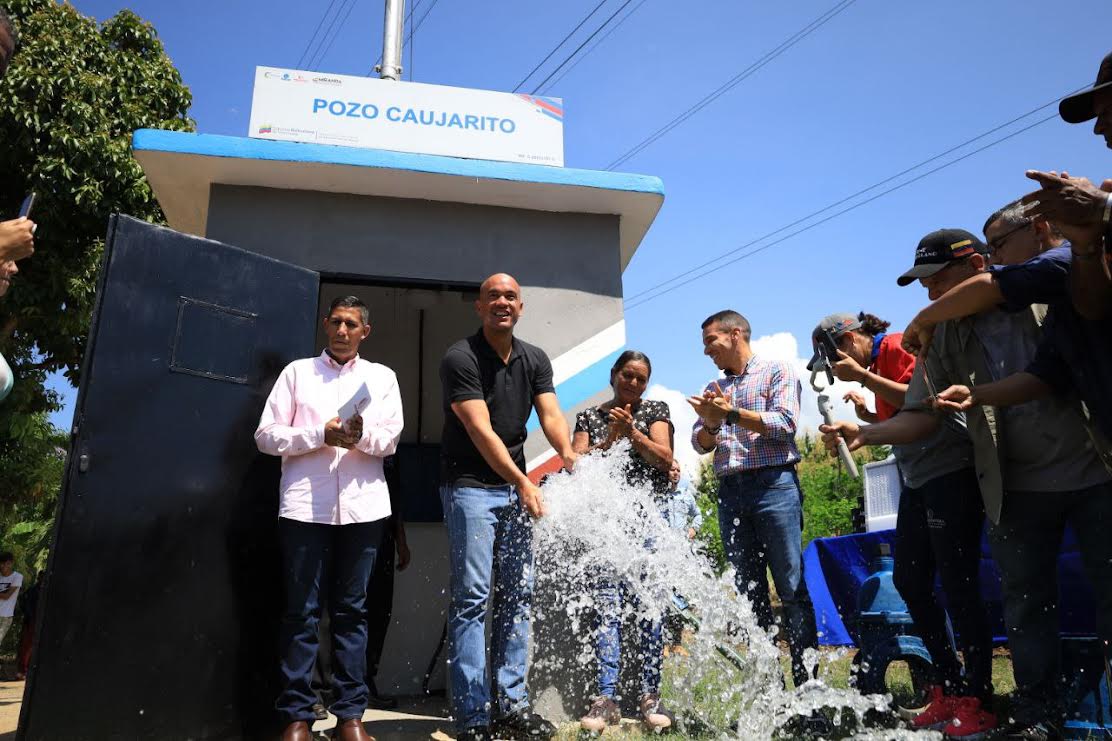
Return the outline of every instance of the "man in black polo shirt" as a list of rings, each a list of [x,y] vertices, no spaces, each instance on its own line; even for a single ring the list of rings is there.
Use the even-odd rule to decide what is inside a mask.
[[[526,682],[532,587],[532,551],[531,518],[545,514],[542,492],[526,477],[523,447],[527,436],[526,423],[534,406],[545,436],[570,471],[577,455],[571,449],[569,429],[554,392],[552,366],[544,351],[512,336],[523,307],[520,285],[508,274],[495,274],[482,283],[475,307],[483,325],[477,333],[450,346],[440,366],[446,415],[441,442],[441,496],[450,547],[451,602],[448,625],[452,711],[459,730],[456,739],[547,739],[555,733],[555,726],[531,711]],[[494,592],[490,655],[493,666],[488,673],[484,625],[492,587]]]

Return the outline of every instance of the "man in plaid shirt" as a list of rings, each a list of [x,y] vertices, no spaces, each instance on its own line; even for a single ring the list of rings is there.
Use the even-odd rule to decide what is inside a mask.
[[[748,596],[761,627],[767,630],[774,624],[765,569],[770,569],[783,609],[792,661],[792,676],[797,687],[810,678],[803,663],[803,650],[817,645],[814,615],[803,577],[801,545],[802,497],[795,466],[801,458],[794,442],[800,408],[801,384],[791,364],[757,357],[750,347],[751,328],[747,320],[735,311],[725,310],[708,317],[701,326],[704,352],[726,376],[709,384],[702,395],[687,399],[699,416],[693,428],[692,444],[699,453],[714,452],[714,467],[718,482],[718,514],[724,552],[734,569],[738,591]]]

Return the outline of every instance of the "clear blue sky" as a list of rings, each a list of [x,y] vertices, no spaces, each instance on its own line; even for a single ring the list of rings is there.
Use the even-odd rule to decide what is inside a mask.
[[[1014,0],[859,1],[619,169],[662,177],[667,197],[659,217],[624,275],[627,297],[924,160],[1091,81],[1111,44],[1112,3]],[[730,306],[749,316],[756,336],[790,331],[803,347],[816,320],[833,311],[867,309],[902,327],[926,297],[918,285],[899,290],[894,278],[908,266],[918,238],[937,227],[958,226],[978,233],[987,213],[1031,188],[1022,174],[1026,168],[1063,169],[1095,178],[1112,175],[1112,156],[1086,125],[1071,126],[1055,119],[929,177],[627,312],[629,344],[654,358],[654,382],[685,391],[696,391],[715,371],[700,354],[699,323],[710,312]],[[832,7],[835,0],[778,3],[645,1],[626,22],[547,93],[565,99],[565,154],[568,167],[601,168]],[[80,11],[103,20],[126,6],[154,24],[194,96],[193,115],[201,132],[246,136],[254,65],[295,66],[330,1],[71,0]],[[509,91],[598,1],[420,0],[417,16],[436,3],[415,37],[413,71],[420,82]],[[366,75],[381,50],[381,0],[353,0],[351,11],[317,70]],[[559,60],[625,0],[610,0],[555,60]],[[954,154],[952,158],[1055,111],[1050,108]],[[55,422],[68,427],[69,407]]]

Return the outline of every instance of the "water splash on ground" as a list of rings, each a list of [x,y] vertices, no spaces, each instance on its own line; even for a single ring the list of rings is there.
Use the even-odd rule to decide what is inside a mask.
[[[639,600],[625,600],[625,625],[635,618],[659,619],[674,608],[673,593],[680,593],[689,605],[683,615],[696,629],[689,633],[684,645],[690,656],[673,660],[662,692],[675,706],[682,730],[690,735],[759,740],[800,736],[802,719],[819,710],[831,721],[831,736],[885,739],[910,737],[910,732],[892,727],[863,732],[869,715],[891,719],[888,696],[870,695],[829,687],[820,677],[794,690],[785,689],[779,649],[773,637],[760,628],[747,599],[738,596],[731,571],[716,576],[710,562],[695,550],[683,531],[670,528],[650,490],[629,486],[623,471],[629,443],[619,443],[608,453],[581,457],[574,473],[551,476],[543,489],[549,513],[535,524],[536,590],[559,596],[542,609],[565,611],[558,621],[541,619],[547,624],[566,624],[574,649],[559,656],[537,655],[534,660],[543,663],[575,662],[579,676],[594,676],[594,584],[601,573],[619,577]],[[635,651],[637,631],[623,628],[623,659]],[[819,652],[809,652],[808,661],[820,661]],[[914,734],[916,738],[940,738],[939,734]]]

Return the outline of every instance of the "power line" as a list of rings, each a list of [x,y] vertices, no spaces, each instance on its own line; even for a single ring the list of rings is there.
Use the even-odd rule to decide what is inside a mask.
[[[335,14],[327,24],[324,31],[319,40],[316,50],[310,54],[310,56],[306,62],[306,69],[314,69],[317,63],[317,59],[336,23],[349,0],[340,0],[340,3]]]
[[[304,61],[320,30],[335,4],[337,0],[332,0],[326,9],[311,37],[305,49],[299,59],[296,68],[301,69]]]
[[[415,24],[412,28],[410,37],[411,41],[436,6],[439,0],[431,0],[428,9]]]
[[[843,0],[791,36],[715,90],[610,163],[605,169],[613,170],[639,153],[752,75],[852,5],[857,0]]]
[[[580,21],[546,56],[511,90],[516,93],[533,74],[537,72],[556,52],[561,46],[565,43],[596,13],[608,0],[601,0],[586,16],[584,16]]]
[[[625,0],[625,2],[591,34],[567,57],[538,85],[531,92],[534,96],[538,91],[542,87],[581,50],[593,39],[616,17],[633,1],[631,0]]]
[[[1038,126],[1058,118],[1058,113],[1056,112],[1033,123],[990,142],[985,145],[899,184],[813,223],[758,248],[745,253],[716,266],[712,270],[704,271],[654,294],[624,307],[626,311],[639,307],[717,270],[745,259],[779,244],[793,237],[859,208],[880,198],[914,183]]]
[[[318,57],[311,68],[316,70],[324,60],[328,52],[344,27],[354,8],[357,0],[350,0],[347,5],[347,9],[344,18],[336,28],[335,32],[327,43],[319,53]],[[335,20],[339,18],[344,6],[341,6],[341,10],[337,12],[336,16],[333,20],[333,25],[335,25]]]
[[[409,60],[408,69],[410,82],[413,80],[413,62],[414,50],[413,46],[414,26],[413,16],[416,12],[417,6],[420,0],[417,0],[412,7],[413,12],[409,16],[409,32],[405,47],[409,54]]]
[[[566,68],[554,79],[540,91],[540,95],[546,95],[550,89],[558,83],[580,63],[584,59],[588,56],[596,49],[615,31],[631,17],[648,0],[639,0],[632,10],[624,16],[601,37],[583,54],[578,57],[571,65]]]
[[[427,10],[416,22],[411,22],[411,25],[408,44],[409,46],[410,60],[409,80],[413,81],[413,59],[416,34],[417,32],[436,6],[439,0],[431,0]]]
[[[826,212],[855,198],[876,189],[993,134],[1060,102],[1064,98],[1088,87],[1084,86],[1072,92],[1047,102],[1007,121],[985,131],[862,189],[829,204],[822,208],[748,242],[718,255],[706,261],[638,293],[626,298],[628,302],[646,294],[713,264],[724,258],[743,250]]]

